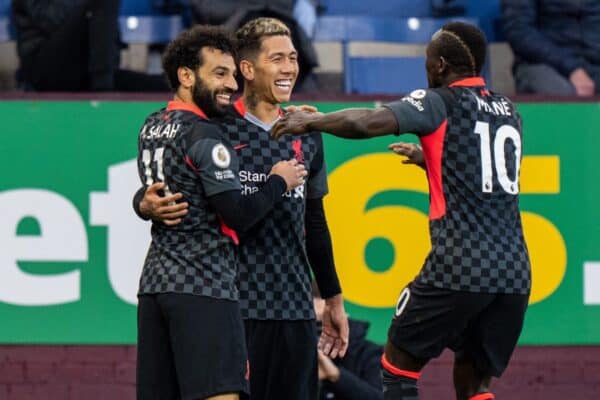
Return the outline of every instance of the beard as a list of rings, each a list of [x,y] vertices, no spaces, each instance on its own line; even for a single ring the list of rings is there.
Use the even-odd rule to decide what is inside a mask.
[[[225,88],[211,91],[197,73],[196,77],[196,81],[192,89],[192,98],[195,104],[204,111],[209,118],[221,117],[225,115],[227,108],[228,107],[219,105],[216,98],[217,94],[233,94],[233,91]]]

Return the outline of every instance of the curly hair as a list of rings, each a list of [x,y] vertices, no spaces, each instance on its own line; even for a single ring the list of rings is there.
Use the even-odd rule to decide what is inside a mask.
[[[270,18],[262,17],[251,20],[245,24],[236,31],[237,49],[240,59],[254,58],[260,50],[263,39],[273,36],[287,36],[291,38],[291,31],[283,22],[275,18]]]
[[[462,22],[450,22],[442,27],[432,38],[431,46],[438,55],[445,58],[455,72],[463,74],[474,75],[479,75],[485,62],[487,43],[484,33],[476,26]]]
[[[202,66],[203,62],[201,51],[203,47],[211,47],[231,55],[236,59],[236,45],[234,35],[228,30],[220,26],[198,25],[190,29],[182,32],[167,46],[162,58],[162,64],[169,83],[172,89],[176,91],[180,84],[177,72],[180,67],[187,67],[195,71]]]

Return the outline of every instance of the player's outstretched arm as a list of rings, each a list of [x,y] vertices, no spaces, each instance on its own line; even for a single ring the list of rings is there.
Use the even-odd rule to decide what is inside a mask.
[[[298,135],[313,131],[318,131],[330,133],[336,136],[351,139],[361,139],[390,134],[398,132],[398,125],[393,112],[384,107],[376,109],[349,109],[327,114],[296,112],[286,114],[276,123],[272,130],[272,136],[277,139],[286,134]]]

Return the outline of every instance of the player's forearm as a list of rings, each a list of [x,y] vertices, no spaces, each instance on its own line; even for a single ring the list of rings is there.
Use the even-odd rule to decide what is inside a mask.
[[[366,122],[375,110],[369,109],[361,109],[357,108],[340,111],[319,116],[315,116],[315,119],[309,122],[308,125],[310,131],[318,131],[330,133],[339,137],[351,139],[359,139],[371,137],[370,132],[377,127]]]
[[[326,220],[323,207],[322,198],[317,199],[307,199],[306,206],[305,224],[306,228],[306,248],[308,259],[314,274],[321,295],[325,300],[341,293],[341,289],[334,262],[332,244],[330,234]]]
[[[271,175],[259,191],[249,195],[243,195],[237,190],[219,193],[208,198],[210,205],[215,208],[227,226],[237,231],[242,232],[249,229],[270,212],[275,204],[282,199],[282,195],[286,192],[287,186],[284,179],[277,175]]]
[[[309,130],[316,131],[327,132],[339,137],[351,139],[362,139],[396,133],[398,130],[398,124],[392,112],[386,108],[381,107],[377,109],[358,108],[345,110],[327,114],[316,115],[307,124]]]

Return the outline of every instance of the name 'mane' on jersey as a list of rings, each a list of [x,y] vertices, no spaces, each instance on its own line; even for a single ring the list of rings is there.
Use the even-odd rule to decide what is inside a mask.
[[[531,286],[529,257],[523,234],[518,202],[519,186],[519,173],[522,155],[522,121],[513,104],[506,97],[487,91],[483,78],[475,77],[457,81],[445,88],[414,91],[403,99],[385,105],[395,114],[401,133],[410,132],[418,135],[422,144],[426,164],[430,193],[430,231],[432,248],[417,279],[422,282],[446,289],[489,293],[528,294]]]

